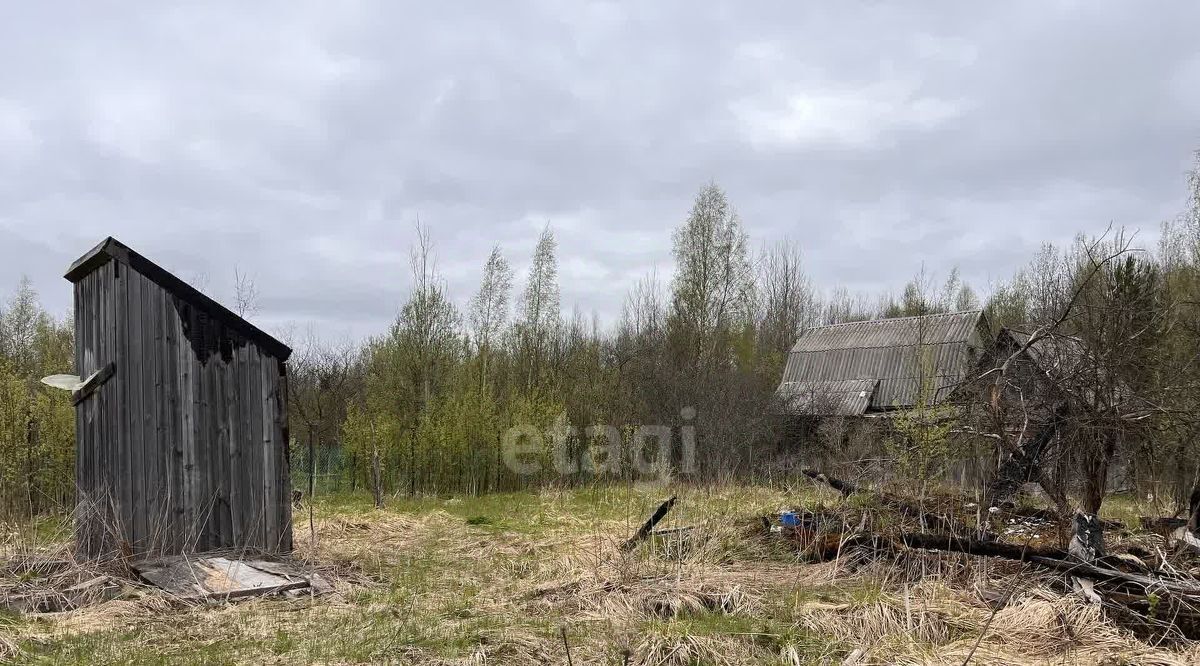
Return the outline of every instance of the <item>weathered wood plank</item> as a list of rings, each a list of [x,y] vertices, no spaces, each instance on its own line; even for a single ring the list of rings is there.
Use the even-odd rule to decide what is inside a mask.
[[[86,489],[90,510],[100,506],[95,496],[98,492],[97,484],[99,480],[94,457],[100,450],[95,444],[94,434],[88,416],[89,405],[81,404],[75,406],[77,434],[77,473],[84,475],[79,484],[81,490]],[[88,362],[88,351],[93,333],[92,320],[93,315],[88,282],[84,280],[75,284],[75,290],[77,317],[75,324],[76,330],[76,372],[86,377]],[[101,547],[97,540],[100,535],[94,522],[84,533],[84,538],[88,548],[88,552]]]
[[[131,393],[129,401],[130,417],[130,428],[132,444],[130,462],[132,529],[129,536],[130,545],[137,552],[143,539],[147,537],[149,527],[145,508],[147,500],[146,485],[149,470],[146,463],[147,435],[145,428],[146,399],[145,344],[144,327],[145,291],[153,286],[141,275],[131,271],[128,325],[128,338],[130,345],[130,361]]]
[[[98,371],[88,376],[83,385],[78,389],[73,392],[71,399],[73,405],[77,405],[95,393],[99,387],[113,377],[114,367],[111,362],[105,362]],[[98,399],[103,405],[103,399]]]
[[[249,459],[246,466],[248,479],[247,484],[250,501],[249,506],[253,528],[246,546],[262,550],[267,549],[265,501],[263,429],[262,416],[263,411],[261,365],[259,349],[247,343],[249,362],[248,370],[249,398],[246,404],[251,436],[246,443]]]
[[[110,347],[114,369],[111,391],[113,405],[110,411],[109,431],[104,449],[99,458],[100,468],[98,472],[103,480],[102,498],[106,506],[104,514],[117,534],[124,535],[130,523],[123,503],[128,500],[128,475],[119,473],[128,469],[129,432],[128,428],[129,356],[127,337],[128,328],[127,315],[127,296],[130,273],[114,262],[110,262],[112,271],[111,318],[109,325],[113,337]],[[117,543],[111,543],[109,547],[117,547]],[[116,511],[110,511],[109,506],[115,507]]]
[[[222,407],[221,386],[223,372],[214,363],[216,358],[210,358],[205,372],[206,392],[208,399],[208,412],[206,420],[206,430],[207,436],[206,451],[209,455],[206,461],[207,473],[209,477],[209,517],[208,528],[210,544],[214,547],[226,546],[223,536],[225,516],[224,504],[225,484],[222,472],[224,464],[221,445],[221,434],[223,427],[221,420]],[[218,325],[217,334],[219,340],[220,329]]]
[[[281,536],[280,547],[283,552],[291,552],[293,545],[292,512],[290,470],[290,430],[288,424],[289,383],[286,364],[282,359],[276,362],[279,386],[278,397],[278,411],[276,415],[279,425],[279,440],[275,454],[280,462],[279,470],[280,488],[279,504]]]
[[[285,562],[274,561],[258,559],[246,559],[240,561],[245,564],[261,571],[289,580],[304,579],[310,575],[302,571],[298,566]]]
[[[230,455],[232,434],[230,426],[230,418],[231,386],[229,366],[226,362],[218,377],[218,439],[213,446],[219,457],[219,463],[217,470],[221,483],[220,507],[222,519],[220,527],[221,543],[226,546],[235,546],[233,527],[232,502],[232,467]]]
[[[212,540],[212,514],[216,481],[213,477],[212,470],[215,453],[212,449],[213,433],[213,423],[212,366],[201,359],[198,368],[199,383],[198,388],[199,401],[197,419],[199,423],[197,445],[198,484],[200,491],[198,512],[200,516],[200,529],[197,547],[198,551],[205,551],[218,546]],[[210,326],[213,322],[206,317],[201,320],[205,327]]]
[[[96,312],[95,286],[97,279],[94,275],[90,275],[81,283],[86,314],[84,333],[82,364],[80,371],[80,375],[85,377],[95,371],[95,342],[97,337],[98,323]],[[99,434],[94,417],[94,403],[82,403],[82,409],[85,434],[88,440],[89,449],[93,452],[104,451],[97,440]],[[93,461],[89,460],[90,473],[98,479]]]
[[[76,404],[74,412],[76,439],[76,453],[75,462],[77,515],[87,516],[90,511],[90,498],[92,481],[94,477],[90,465],[91,448],[87,446],[87,439],[81,415],[83,409]],[[76,374],[82,374],[82,329],[85,320],[81,300],[82,284],[77,282],[73,284],[73,321],[75,345],[73,352],[73,369]],[[85,556],[91,552],[90,531],[93,521],[86,519],[75,523],[76,548],[78,553]],[[78,510],[81,504],[84,511]]]
[[[211,519],[217,511],[218,494],[221,490],[222,482],[219,473],[221,467],[220,452],[214,444],[218,439],[220,426],[219,419],[218,393],[217,388],[221,371],[217,358],[211,356],[204,362],[205,402],[205,438],[203,450],[205,475],[207,480],[205,503],[205,510],[209,519],[206,526],[206,537],[209,550],[221,546],[219,533]],[[214,338],[219,339],[221,327],[219,322],[211,319],[207,323],[215,329]]]
[[[195,401],[195,387],[198,381],[196,376],[198,367],[189,345],[181,338],[178,353],[181,366],[181,394],[183,425],[182,439],[183,457],[183,478],[184,506],[187,522],[184,543],[184,551],[196,548],[199,518],[197,507],[199,494],[196,452],[197,442],[197,413]],[[188,320],[185,325],[190,327],[195,325],[193,308],[185,307],[184,311]]]
[[[142,552],[153,552],[159,550],[168,529],[169,512],[166,508],[166,482],[164,474],[164,436],[162,418],[164,388],[162,375],[163,355],[163,341],[161,312],[164,294],[161,288],[151,283],[144,315],[144,330],[148,340],[146,362],[149,370],[147,379],[150,389],[146,412],[148,439],[147,456],[151,471],[148,476],[148,500],[146,508],[149,515],[150,537]]]
[[[81,376],[86,376],[93,371],[94,355],[93,348],[96,335],[95,305],[93,297],[93,286],[96,280],[88,279],[80,283],[81,297],[84,302],[85,319],[84,320],[81,362],[79,371]],[[94,480],[101,478],[96,473],[95,463],[91,456],[103,449],[97,445],[96,438],[98,434],[92,416],[90,404],[83,404],[80,408],[83,421],[83,430],[90,452],[89,457],[88,472]]]
[[[196,474],[198,493],[197,501],[198,527],[198,535],[197,550],[204,551],[212,548],[210,520],[212,508],[213,479],[211,473],[211,463],[214,453],[211,449],[212,431],[210,404],[211,398],[210,392],[211,382],[209,375],[211,370],[201,357],[196,363],[196,420],[197,424],[196,445]],[[211,320],[201,312],[197,322],[203,332],[199,335],[207,336],[207,327],[211,325]]]
[[[100,329],[102,339],[100,343],[102,358],[98,359],[98,363],[111,366],[114,378],[117,371],[119,339],[117,337],[119,310],[116,302],[120,292],[120,286],[116,281],[118,272],[116,265],[108,264],[100,272],[104,285],[102,297],[103,301],[103,319]],[[119,435],[117,428],[121,406],[118,398],[117,385],[109,379],[105,385],[98,389],[100,396],[99,408],[103,414],[100,426],[103,432],[98,441],[105,451],[113,448]],[[93,457],[97,478],[106,478],[112,474],[111,459],[105,454],[98,455],[93,451]]]
[[[170,297],[164,291],[158,325],[162,331],[162,370],[163,392],[161,396],[163,425],[164,430],[162,442],[163,482],[164,493],[162,508],[165,523],[160,552],[171,553],[178,551],[178,527],[181,517],[176,510],[179,490],[179,477],[177,473],[179,459],[178,378],[177,374],[178,362],[175,346],[176,339],[175,324],[172,315],[174,311]]]
[[[249,345],[242,345],[240,352],[240,365],[237,371],[240,385],[238,406],[240,426],[242,436],[237,443],[237,465],[235,482],[241,491],[241,503],[239,509],[243,527],[242,539],[238,543],[240,548],[252,542],[255,526],[253,507],[255,489],[251,486],[250,460],[252,453],[254,434],[250,423],[251,403],[253,396],[250,379],[251,364],[250,360],[251,350]]]
[[[298,572],[294,575],[281,575],[241,560],[233,560],[218,556],[193,559],[181,556],[147,561],[137,564],[135,568],[141,577],[162,589],[183,599],[228,598],[268,594],[309,587],[309,580]]]
[[[245,534],[243,509],[244,505],[244,491],[240,481],[239,469],[241,465],[239,443],[246,436],[241,417],[244,391],[240,375],[245,353],[245,348],[235,348],[228,370],[230,394],[226,399],[228,414],[229,439],[227,453],[229,468],[228,476],[233,546],[244,542]]]
[[[262,439],[258,447],[258,456],[262,462],[263,478],[263,499],[261,512],[263,523],[263,546],[265,550],[273,551],[278,549],[279,532],[278,527],[276,505],[275,451],[273,447],[274,439],[274,390],[272,364],[268,359],[260,359],[259,372],[261,387],[261,397],[259,403],[259,418],[262,430]]]
[[[269,589],[304,579],[297,577],[280,576],[254,567],[246,562],[217,556],[204,559],[200,564],[220,574],[212,584],[205,585],[213,592],[224,594],[243,589]]]
[[[103,270],[93,271],[91,285],[92,293],[91,297],[94,325],[92,345],[93,351],[92,365],[87,375],[79,375],[85,378],[103,370],[105,361],[105,343],[107,336],[107,321],[104,295],[105,275]],[[93,417],[90,427],[98,451],[103,451],[108,447],[111,437],[107,431],[107,421],[104,406],[103,395],[91,400],[88,408]],[[95,451],[92,455],[93,473],[99,478],[103,478],[104,470]]]
[[[106,431],[100,444],[103,448],[95,457],[97,465],[96,472],[103,486],[101,496],[106,506],[104,513],[107,522],[118,529],[117,534],[123,534],[125,515],[123,506],[119,509],[111,503],[125,499],[121,494],[122,481],[113,479],[120,469],[125,433],[122,419],[126,406],[122,400],[122,390],[124,349],[122,337],[127,329],[123,320],[125,304],[124,300],[126,272],[122,272],[116,264],[105,265],[110,285],[104,328],[106,332],[108,360],[113,364],[113,377],[107,386],[102,389],[106,418],[103,427]],[[115,535],[102,539],[108,543],[106,550],[118,546]]]
[[[182,552],[187,539],[187,519],[185,477],[185,444],[190,428],[190,403],[186,401],[187,365],[186,360],[182,355],[182,350],[187,346],[183,336],[183,324],[182,319],[172,303],[170,313],[173,344],[171,351],[173,362],[172,375],[175,410],[173,417],[174,437],[172,441],[173,447],[173,466],[172,473],[174,484],[173,511],[176,522],[173,547],[172,552]]]
[[[224,372],[219,356],[211,356],[206,367],[207,394],[209,397],[206,447],[207,459],[207,473],[210,479],[209,513],[212,518],[217,518],[223,511],[221,504],[221,496],[225,490],[225,480],[222,473],[223,459],[219,442],[222,428],[221,417],[221,377]],[[220,547],[225,545],[222,538],[220,523],[210,520],[209,531],[210,547]],[[218,327],[218,340],[221,327]]]

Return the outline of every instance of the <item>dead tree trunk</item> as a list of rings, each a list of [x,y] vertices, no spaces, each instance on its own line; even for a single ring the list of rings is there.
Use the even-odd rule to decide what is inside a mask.
[[[1025,483],[1042,479],[1041,464],[1042,458],[1058,433],[1059,429],[1065,418],[1065,409],[1059,408],[1053,414],[1049,422],[1042,426],[1028,443],[1022,445],[998,467],[987,489],[985,496],[985,507],[1012,506],[1014,497]],[[1057,493],[1051,493],[1053,499],[1059,504]],[[1060,514],[1065,507],[1059,506]]]
[[[1102,527],[1099,519],[1095,514],[1078,512],[1073,519],[1073,535],[1068,548],[1069,554],[1078,561],[1085,563],[1091,563],[1105,555]],[[1094,589],[1094,582],[1089,578],[1077,576],[1072,576],[1072,587],[1083,596],[1089,603],[1100,603],[1101,599]]]
[[[1109,468],[1115,454],[1116,444],[1112,433],[1098,433],[1102,438],[1102,442],[1090,452],[1085,463],[1081,508],[1086,513],[1093,514],[1098,512],[1106,494]]]
[[[1189,497],[1187,527],[1191,532],[1196,533],[1200,530],[1200,485],[1193,488]]]
[[[374,420],[371,421],[372,442],[371,465],[372,490],[375,508],[383,508],[383,500],[381,480],[381,467],[378,442]]]

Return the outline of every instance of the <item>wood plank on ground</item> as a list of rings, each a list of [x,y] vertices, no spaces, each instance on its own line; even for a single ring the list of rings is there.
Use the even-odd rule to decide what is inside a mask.
[[[282,563],[253,560],[241,560],[218,556],[199,557],[174,556],[143,561],[133,566],[144,579],[167,592],[183,599],[228,598],[263,595],[310,587],[309,577],[300,570]]]

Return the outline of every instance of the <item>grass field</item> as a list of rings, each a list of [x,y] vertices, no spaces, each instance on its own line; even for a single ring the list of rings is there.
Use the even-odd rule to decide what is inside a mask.
[[[595,664],[744,664],[875,663],[960,663],[973,651],[973,663],[1194,663],[1200,654],[1186,646],[1151,646],[1132,638],[1104,617],[1102,610],[1048,588],[1050,581],[1011,564],[942,556],[851,566],[849,562],[801,563],[790,549],[753,534],[755,517],[791,506],[839,503],[838,496],[805,483],[790,489],[759,487],[604,487],[471,497],[391,499],[384,510],[375,510],[366,494],[317,498],[313,510],[315,535],[309,532],[307,511],[295,515],[297,554],[336,580],[335,594],[303,599],[262,599],[198,606],[172,601],[152,589],[131,586],[121,598],[74,611],[36,616],[0,615],[0,662],[57,664],[390,663],[409,664],[568,664]],[[695,526],[686,539],[655,539],[627,556],[618,547],[669,494],[681,498],[661,527]],[[993,615],[986,591],[1015,589],[1013,601]],[[53,549],[58,530],[46,523],[25,536]]]

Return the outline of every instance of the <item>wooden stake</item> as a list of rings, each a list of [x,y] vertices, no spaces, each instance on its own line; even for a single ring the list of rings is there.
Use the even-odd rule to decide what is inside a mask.
[[[620,549],[624,552],[630,552],[639,544],[646,539],[657,524],[661,521],[674,505],[677,501],[677,497],[673,496],[661,504],[654,513],[629,540],[624,543]]]

